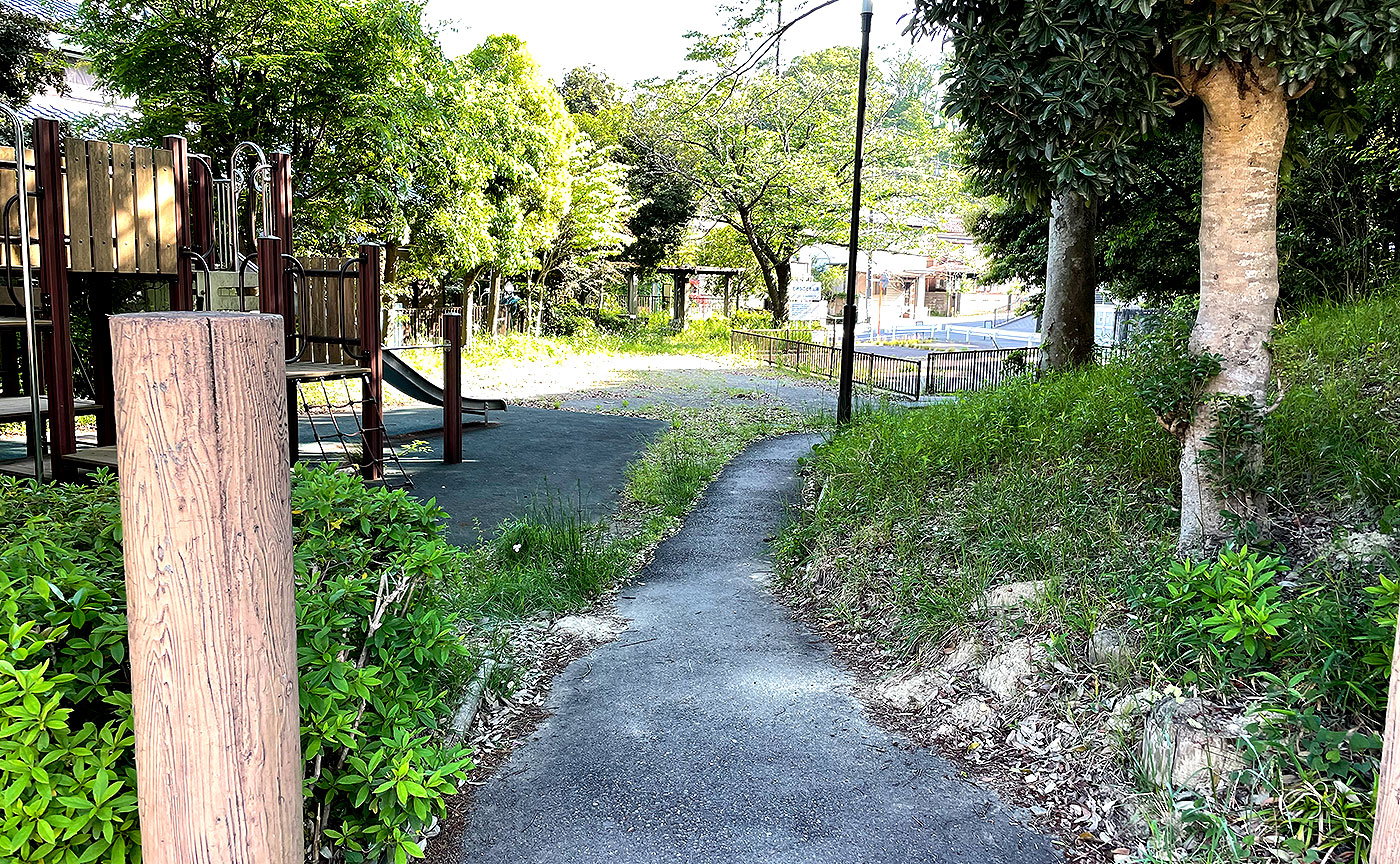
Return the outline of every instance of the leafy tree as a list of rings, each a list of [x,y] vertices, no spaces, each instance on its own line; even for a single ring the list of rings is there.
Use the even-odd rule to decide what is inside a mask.
[[[62,52],[49,44],[49,27],[38,19],[8,7],[0,8],[0,100],[12,107],[24,106],[36,93],[49,89],[62,92],[66,89],[64,68],[66,64]]]
[[[853,49],[835,48],[794,59],[779,75],[765,69],[735,78],[722,71],[713,77],[685,76],[647,89],[639,138],[659,170],[694,191],[700,215],[732,228],[743,237],[755,259],[775,320],[785,320],[793,255],[809,242],[840,241],[848,228],[858,56]],[[944,192],[956,180],[933,169],[933,156],[942,151],[944,133],[927,119],[924,102],[899,88],[899,79],[874,74],[867,157],[867,201],[886,218],[871,223],[874,232],[907,225],[914,206],[948,199]],[[701,44],[722,58],[732,56],[723,39]]]
[[[570,156],[569,169],[571,184],[569,206],[553,239],[538,254],[537,281],[544,292],[562,285],[572,287],[576,295],[584,290],[598,291],[616,275],[616,267],[607,261],[623,249],[626,238],[622,227],[635,207],[625,184],[625,167],[612,160],[610,151],[596,146],[585,136],[580,135]],[[537,310],[537,318],[543,318],[543,304]]]
[[[1104,114],[1103,157],[1083,153],[1065,164],[1093,178],[1116,179],[1111,156],[1126,146],[1133,131],[1148,128],[1177,100],[1196,100],[1202,109],[1201,304],[1189,349],[1196,355],[1220,355],[1223,367],[1204,389],[1209,409],[1198,412],[1186,435],[1181,464],[1183,499],[1180,544],[1185,552],[1221,541],[1234,524],[1267,526],[1266,496],[1259,488],[1241,491],[1204,467],[1210,463],[1260,464],[1258,435],[1241,436],[1221,454],[1220,443],[1229,430],[1254,426],[1267,405],[1271,366],[1268,340],[1279,292],[1277,226],[1279,170],[1290,125],[1289,102],[1312,94],[1334,104],[1348,96],[1347,79],[1366,75],[1379,61],[1392,66],[1399,53],[1400,5],[1393,0],[1319,4],[1306,0],[1188,4],[1158,0],[1054,0],[1025,7],[1023,15],[1008,15],[1001,0],[916,0],[913,29],[926,34],[945,24],[954,32],[954,42],[994,54],[998,45],[1032,31],[1050,53],[1046,66],[1064,72],[1056,89],[1029,82],[1015,62],[980,80],[969,76],[955,98],[960,106],[979,117],[1007,113],[1006,136],[1030,144],[1026,131],[1051,132],[1055,120],[1073,130],[1076,115]],[[1036,114],[1017,111],[1017,93],[1033,90],[1052,94]],[[1017,34],[997,24],[999,17],[1016,20]]]
[[[472,83],[461,68],[445,61],[433,33],[423,27],[421,6],[411,0],[217,0],[195,4],[184,0],[85,0],[72,33],[88,52],[98,79],[110,90],[135,99],[140,113],[127,131],[133,137],[151,139],[174,132],[188,136],[195,151],[209,153],[219,165],[241,140],[292,153],[300,244],[333,252],[365,238],[396,244],[406,231],[420,231],[435,243],[417,245],[415,271],[451,269],[484,253],[484,207],[476,189],[485,171],[471,164]]]
[[[1052,369],[1090,361],[1093,347],[1093,294],[1098,281],[1093,243],[1100,202],[1122,188],[1133,166],[1134,142],[1143,123],[1166,111],[1151,73],[1146,47],[1155,33],[1148,21],[1095,0],[1010,0],[917,0],[913,29],[923,32],[945,31],[952,47],[947,109],[962,119],[968,134],[965,151],[968,164],[982,187],[1032,211],[1048,210],[1043,362]]]
[[[1141,157],[1126,177],[1123,187],[1100,204],[1094,242],[1098,284],[1116,297],[1159,306],[1180,295],[1197,293],[1198,288],[1199,164],[1198,132],[1188,127],[1163,132],[1140,144]],[[1028,210],[1002,201],[978,211],[970,222],[971,230],[989,259],[982,280],[993,283],[1019,281],[1031,290],[1044,291],[1050,216],[1043,210]]]

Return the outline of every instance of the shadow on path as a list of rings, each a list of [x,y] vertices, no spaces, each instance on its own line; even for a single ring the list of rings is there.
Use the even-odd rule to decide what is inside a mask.
[[[962,862],[1036,864],[1058,860],[1048,840],[1009,823],[1012,812],[987,790],[953,778],[957,769],[932,753],[912,749],[869,723],[825,642],[790,616],[765,588],[769,567],[765,539],[775,534],[796,491],[794,467],[816,440],[814,436],[793,436],[757,443],[730,464],[677,535],[667,541],[617,605],[631,628],[560,673],[551,695],[552,718],[479,790],[457,853],[464,864],[499,862],[843,862]]]

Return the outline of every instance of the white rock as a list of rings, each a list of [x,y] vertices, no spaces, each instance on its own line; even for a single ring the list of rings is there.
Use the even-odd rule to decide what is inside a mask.
[[[978,674],[978,678],[984,687],[1004,701],[1012,701],[1023,692],[1026,680],[1034,675],[1034,663],[1045,655],[1044,648],[1026,637],[1006,644],[1002,651],[987,661]]]
[[[1375,560],[1391,550],[1393,543],[1392,537],[1378,532],[1354,532],[1348,534],[1340,543],[1343,554],[1349,559],[1366,562]]]
[[[938,685],[925,674],[916,673],[881,684],[877,690],[880,697],[896,707],[906,710],[921,710],[938,696]]]
[[[976,697],[969,697],[950,710],[948,717],[957,728],[967,731],[978,731],[990,728],[995,722],[997,715],[988,703]]]
[[[586,615],[567,615],[557,620],[554,625],[557,630],[567,635],[598,643],[604,643],[612,640],[627,627],[626,622],[617,619]]]
[[[995,588],[987,592],[983,598],[983,603],[988,610],[1002,610],[1026,605],[1045,594],[1048,583],[1043,581],[1025,581],[1012,583]]]
[[[1235,745],[1239,732],[1237,718],[1225,716],[1201,699],[1170,697],[1162,700],[1147,714],[1141,750],[1145,777],[1161,788],[1187,788],[1203,793],[1212,793],[1229,781],[1231,774],[1244,768],[1245,764]]]
[[[969,668],[977,663],[980,658],[981,647],[976,640],[969,640],[962,643],[951,653],[946,656],[940,665],[940,669],[949,673],[957,672]]]
[[[1136,658],[1138,646],[1135,635],[1125,630],[1110,628],[1102,628],[1094,631],[1089,640],[1088,647],[1088,659],[1093,665],[1110,667],[1127,664]]]

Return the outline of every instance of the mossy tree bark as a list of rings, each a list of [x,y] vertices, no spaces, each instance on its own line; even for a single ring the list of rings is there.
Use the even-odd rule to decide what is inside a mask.
[[[1278,297],[1277,202],[1280,163],[1288,128],[1287,98],[1276,69],[1254,58],[1243,64],[1220,63],[1187,79],[1204,108],[1202,204],[1200,232],[1201,304],[1189,345],[1192,354],[1214,353],[1222,358],[1222,371],[1205,388],[1205,399],[1187,433],[1180,465],[1183,490],[1179,547],[1183,553],[1200,553],[1227,540],[1225,512],[1267,530],[1266,496],[1256,491],[1229,491],[1209,463],[1220,460],[1208,441],[1219,425],[1219,397],[1244,397],[1263,411],[1272,367],[1268,343]],[[1242,454],[1256,468],[1263,463],[1259,441],[1241,443],[1251,452]]]

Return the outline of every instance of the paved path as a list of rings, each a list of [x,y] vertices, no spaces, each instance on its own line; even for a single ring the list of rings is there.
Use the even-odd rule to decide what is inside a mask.
[[[552,500],[589,518],[601,518],[614,509],[625,481],[625,468],[667,424],[654,420],[618,415],[592,414],[512,405],[507,412],[491,412],[492,425],[464,423],[463,464],[450,466],[442,463],[442,411],[436,408],[396,408],[385,411],[385,423],[404,469],[413,477],[412,495],[421,499],[434,498],[450,516],[447,524],[449,540],[460,545],[473,545],[481,536],[492,534],[502,521]],[[309,450],[313,437],[308,420],[303,417],[299,427],[299,439]],[[315,421],[323,437],[329,437],[329,418],[319,416]]]
[[[776,532],[795,490],[794,465],[815,439],[795,436],[759,443],[735,460],[710,489],[681,532],[661,546],[655,560],[625,592],[617,611],[633,623],[618,639],[576,662],[561,674],[551,696],[554,715],[479,792],[459,851],[462,864],[632,862],[842,862],[959,862],[1037,864],[1058,860],[1047,841],[1007,822],[1011,813],[987,791],[952,778],[956,770],[932,753],[902,750],[893,737],[869,725],[825,643],[791,617],[766,591],[766,538]]]

